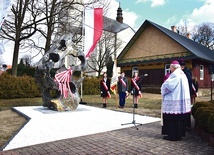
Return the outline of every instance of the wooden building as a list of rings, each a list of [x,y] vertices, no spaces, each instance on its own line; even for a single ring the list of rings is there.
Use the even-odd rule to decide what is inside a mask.
[[[193,75],[197,77],[199,85],[199,88],[210,88],[211,84],[211,74],[210,69],[213,70],[211,66],[214,64],[214,52],[206,47],[200,44],[195,42],[187,37],[178,34],[174,29],[176,27],[172,27],[172,30],[167,29],[159,25],[148,20],[145,21],[125,47],[117,58],[117,66],[122,68],[120,69],[125,72],[128,77],[132,76],[134,70],[138,70],[140,75],[147,73],[149,76],[143,79],[143,86],[156,87],[160,87],[163,82],[163,79],[167,72],[169,72],[169,66],[172,60],[177,60],[182,59],[186,61],[186,65],[192,70]]]

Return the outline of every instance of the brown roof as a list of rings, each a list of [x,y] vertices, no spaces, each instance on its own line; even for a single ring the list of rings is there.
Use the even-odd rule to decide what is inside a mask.
[[[147,20],[145,20],[145,21],[138,30],[129,42],[125,47],[117,58],[118,60],[118,65],[119,67],[131,64],[137,64],[153,62],[159,62],[168,61],[172,59],[180,58],[187,59],[197,59],[195,58],[201,59],[207,61],[211,63],[214,63],[214,52],[208,48],[190,39],[172,31],[161,26],[157,24]],[[167,54],[150,57],[148,58],[150,59],[145,58],[141,58],[139,59],[135,58],[127,60],[123,59],[125,55],[133,45],[147,28],[152,25],[153,26],[160,31],[165,34],[169,37],[187,50],[184,54],[178,55],[172,54],[167,55]]]

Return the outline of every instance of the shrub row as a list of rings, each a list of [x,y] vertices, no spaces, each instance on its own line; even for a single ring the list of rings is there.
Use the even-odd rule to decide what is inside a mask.
[[[11,75],[7,73],[2,73],[4,74],[0,75],[0,99],[4,99],[23,98],[29,98],[42,96],[40,90],[33,77],[29,76],[18,76],[16,77]],[[83,95],[96,95],[100,93],[100,79],[95,77],[85,77],[83,81]],[[79,88],[79,92],[80,94],[80,90]]]
[[[83,81],[83,94],[86,95],[95,95],[100,94],[100,79],[95,77],[85,77]],[[80,88],[79,91],[80,93]]]
[[[34,67],[28,67],[24,66],[24,67],[19,64],[17,70],[17,76],[25,76],[23,75],[28,76],[34,77],[35,69]],[[8,68],[6,72],[10,74],[12,73],[12,68],[9,69]]]
[[[40,93],[39,89],[36,83],[35,82],[34,78],[29,76],[17,76],[19,77],[12,76],[7,73],[3,73],[0,77],[0,98],[3,99],[23,98],[25,98],[36,97],[41,96]]]
[[[198,102],[194,104],[192,108],[192,113],[194,120],[195,118],[195,123],[196,127],[197,127],[201,128],[209,133],[214,134],[214,104],[211,102]]]
[[[31,75],[29,76],[26,75],[14,77],[7,73],[3,73],[5,74],[0,75],[0,98],[3,99],[22,98],[36,97],[41,96],[41,94],[38,86],[35,81],[35,80]],[[96,95],[100,94],[100,82],[101,78],[93,77],[85,77],[83,81],[83,95]],[[128,80],[129,86],[129,91],[130,89],[131,81],[130,77]],[[80,95],[81,91],[79,88],[79,93]]]

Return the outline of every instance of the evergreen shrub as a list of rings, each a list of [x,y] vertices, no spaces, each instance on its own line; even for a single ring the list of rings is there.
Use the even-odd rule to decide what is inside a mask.
[[[36,83],[34,78],[29,76],[17,76],[19,77],[12,76],[7,73],[3,73],[0,77],[0,98],[3,99],[23,98],[36,97],[41,96],[40,90],[39,89]]]
[[[101,79],[94,77],[85,77],[83,81],[83,95],[96,95],[100,94],[100,81]],[[80,92],[80,89],[79,90]]]
[[[208,131],[212,134],[214,134],[214,112],[210,114],[208,120]]]
[[[200,128],[205,129],[206,132],[208,129],[209,124],[208,123],[208,118],[212,115],[210,114],[214,114],[214,107],[200,107],[196,112],[196,120],[197,124]]]
[[[213,106],[214,108],[214,104],[210,103],[212,102],[204,101],[200,101],[202,102],[198,102],[193,105],[191,109],[192,116],[195,118],[195,114],[198,108],[203,107],[208,107]]]

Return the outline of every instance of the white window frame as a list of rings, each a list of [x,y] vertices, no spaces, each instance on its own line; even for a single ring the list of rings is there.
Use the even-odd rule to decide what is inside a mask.
[[[166,76],[169,72],[170,74],[170,64],[165,64],[165,74]]]
[[[200,65],[200,80],[204,80],[204,66],[202,65]]]

